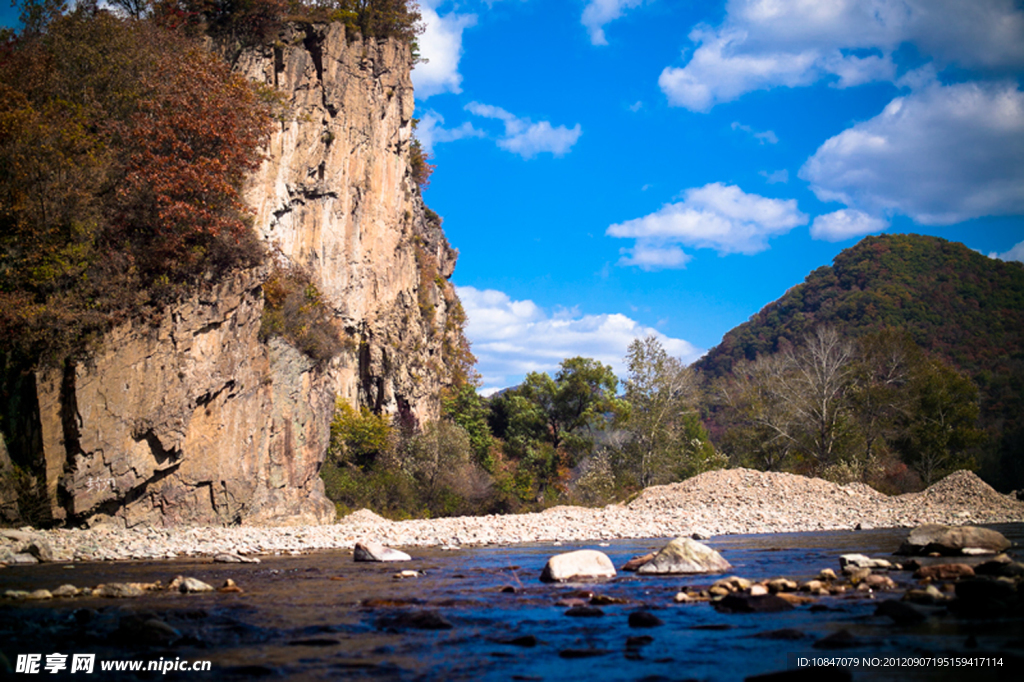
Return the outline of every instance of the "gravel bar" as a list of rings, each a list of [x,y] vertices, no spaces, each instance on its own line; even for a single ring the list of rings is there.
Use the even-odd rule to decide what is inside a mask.
[[[649,488],[630,503],[597,508],[558,506],[538,513],[412,520],[393,522],[362,509],[330,525],[283,527],[240,526],[230,527],[121,528],[109,525],[87,529],[31,530],[47,539],[57,562],[167,559],[227,555],[250,557],[352,548],[356,542],[371,540],[395,547],[457,547],[465,545],[507,545],[524,543],[597,541],[617,539],[752,534],[893,527],[913,527],[925,523],[968,525],[1024,522],[1024,502],[999,493],[968,471],[956,472],[922,492],[889,497],[859,483],[842,485],[792,474],[733,469],[709,472],[679,483]]]

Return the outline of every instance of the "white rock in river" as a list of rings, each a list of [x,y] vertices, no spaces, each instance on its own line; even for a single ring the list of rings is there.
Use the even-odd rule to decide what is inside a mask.
[[[844,554],[839,557],[840,568],[845,568],[850,565],[854,568],[889,569],[893,567],[891,562],[884,559],[873,559],[861,554]]]
[[[648,562],[640,566],[636,572],[640,574],[687,574],[720,572],[732,568],[731,564],[727,561],[715,550],[689,538],[677,538],[669,543]]]
[[[544,568],[540,579],[545,582],[561,582],[590,579],[611,578],[616,576],[616,571],[610,559],[602,552],[595,550],[578,550],[553,556],[548,561]]]
[[[390,548],[374,542],[368,542],[364,543],[356,543],[354,550],[354,561],[369,562],[383,562],[406,561],[411,560],[411,556],[401,551]]]

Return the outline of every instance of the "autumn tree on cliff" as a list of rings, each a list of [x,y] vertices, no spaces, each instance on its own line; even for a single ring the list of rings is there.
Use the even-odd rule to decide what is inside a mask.
[[[256,263],[262,256],[248,223],[250,215],[239,194],[244,177],[260,162],[259,148],[268,135],[270,116],[266,99],[197,43],[145,21],[128,21],[83,2],[70,13],[49,4],[25,3],[23,15],[32,19],[21,33],[9,37],[0,48],[0,333],[26,361],[57,360],[80,351],[88,336],[129,317],[163,306],[200,282],[218,278],[230,268]]]

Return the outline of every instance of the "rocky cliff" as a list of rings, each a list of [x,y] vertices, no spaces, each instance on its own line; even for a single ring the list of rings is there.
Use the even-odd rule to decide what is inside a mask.
[[[358,349],[330,368],[338,395],[389,413],[404,411],[422,420],[438,417],[438,391],[448,377],[444,349],[460,343],[454,289],[448,281],[457,259],[441,231],[439,219],[425,208],[409,167],[414,103],[408,46],[400,42],[353,39],[339,23],[324,25],[294,24],[286,27],[273,45],[244,51],[235,61],[236,70],[280,93],[288,110],[271,140],[268,159],[252,180],[247,197],[257,212],[255,226],[260,236],[283,258],[310,273]]]
[[[329,442],[329,425],[336,397],[419,422],[438,417],[440,389],[450,381],[457,351],[463,346],[461,309],[449,279],[456,261],[435,215],[424,206],[410,167],[413,101],[409,48],[402,43],[347,37],[343,25],[285,25],[275,43],[231,54],[235,70],[275,91],[283,106],[263,164],[248,184],[247,198],[256,212],[254,228],[268,246],[273,263],[208,285],[158,319],[121,325],[102,339],[89,361],[5,378],[20,406],[19,434],[9,434],[0,464],[9,481],[14,467],[35,480],[34,516],[75,524],[107,520],[126,525],[312,523],[329,521],[335,516],[318,475]],[[281,338],[260,336],[264,284],[272,267],[304,270],[347,338],[340,354],[330,359],[311,360]],[[0,511],[11,508],[9,485],[0,498]]]

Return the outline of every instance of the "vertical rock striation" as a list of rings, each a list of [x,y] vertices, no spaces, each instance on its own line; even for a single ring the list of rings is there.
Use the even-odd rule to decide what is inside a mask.
[[[439,219],[425,208],[409,167],[414,103],[409,46],[393,40],[366,40],[348,35],[343,24],[288,24],[273,45],[244,50],[234,62],[235,70],[275,90],[288,108],[270,142],[268,159],[253,178],[246,197],[257,212],[255,229],[281,258],[308,271],[358,349],[331,366],[330,373],[339,396],[389,413],[404,412],[421,420],[438,417],[437,393],[448,377],[444,348],[457,346],[461,339],[453,308],[458,303],[449,281],[457,258],[441,231]]]
[[[110,331],[87,362],[3,378],[18,387],[19,405],[31,405],[31,414],[20,417],[24,433],[0,442],[0,475],[11,481],[15,467],[38,480],[38,518],[69,523],[113,522],[125,525],[320,523],[334,519],[333,505],[325,498],[319,472],[329,441],[329,426],[337,397],[418,422],[438,417],[440,388],[451,382],[454,353],[463,346],[461,308],[449,280],[457,257],[440,228],[440,220],[425,207],[410,169],[413,99],[408,46],[394,41],[351,39],[340,24],[289,24],[272,45],[245,49],[232,57],[235,70],[275,91],[284,106],[264,163],[248,184],[247,198],[256,212],[254,227],[280,265],[304,269],[350,340],[337,358],[314,361],[279,338],[260,338],[268,265],[210,284],[156,319],[132,321]],[[0,485],[0,506],[10,515],[12,485]]]

